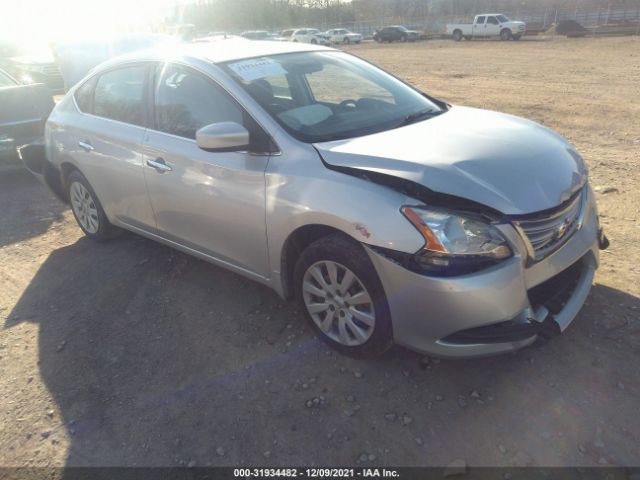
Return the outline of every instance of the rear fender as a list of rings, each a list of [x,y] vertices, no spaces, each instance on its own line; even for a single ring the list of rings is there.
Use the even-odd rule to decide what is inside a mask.
[[[44,184],[64,203],[69,203],[64,186],[61,171],[55,166],[47,160],[44,141],[39,141],[20,147],[18,151],[20,159],[25,167],[29,171]]]

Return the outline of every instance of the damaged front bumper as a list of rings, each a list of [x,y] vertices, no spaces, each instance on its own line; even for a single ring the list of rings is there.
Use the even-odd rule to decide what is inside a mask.
[[[585,206],[584,223],[563,246],[543,260],[532,264],[527,263],[527,248],[522,238],[512,226],[506,224],[503,230],[516,254],[511,258],[498,265],[476,273],[454,277],[433,277],[410,271],[382,253],[366,248],[381,279],[391,311],[395,343],[411,349],[436,356],[464,358],[493,355],[517,350],[532,343],[539,337],[551,337],[564,331],[576,316],[588,296],[598,264],[599,248],[605,248],[609,243],[599,227],[592,193]]]

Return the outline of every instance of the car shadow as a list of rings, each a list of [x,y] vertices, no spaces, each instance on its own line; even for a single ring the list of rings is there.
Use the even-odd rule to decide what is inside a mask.
[[[559,409],[557,400],[585,387],[577,383],[588,365],[593,409],[577,404],[576,409],[559,412],[558,423],[569,422],[572,429],[591,428],[591,414],[606,418],[630,408],[624,401],[611,403],[603,383],[629,350],[640,345],[637,321],[632,323],[629,313],[638,311],[640,299],[598,284],[574,327],[561,337],[509,356],[469,361],[427,361],[421,356],[397,347],[379,359],[354,359],[331,352],[307,327],[295,305],[281,301],[271,290],[237,275],[134,235],[125,235],[115,241],[99,244],[84,238],[50,253],[3,325],[9,329],[24,321],[39,324],[38,350],[40,375],[60,410],[60,419],[46,440],[34,437],[30,442],[68,439],[67,466],[266,465],[354,465],[363,452],[376,451],[377,463],[413,465],[441,464],[453,447],[470,449],[458,454],[472,460],[475,451],[491,465],[491,454],[482,451],[484,439],[502,423],[514,426],[508,433],[536,450],[525,425],[536,424],[536,415],[554,415],[539,407],[546,402]],[[627,440],[607,439],[623,461],[631,448]],[[562,393],[548,385],[563,385]],[[532,412],[524,422],[521,413]]]
[[[0,172],[0,203],[3,209],[3,213],[0,217],[0,248],[23,241],[46,232],[53,223],[63,219],[63,212],[68,208],[58,200],[46,189],[23,167]]]

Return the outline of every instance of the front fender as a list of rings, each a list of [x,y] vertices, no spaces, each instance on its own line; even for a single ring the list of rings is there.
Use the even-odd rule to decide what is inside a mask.
[[[365,244],[408,253],[416,253],[424,244],[423,238],[401,213],[399,208],[408,203],[416,203],[410,197],[381,185],[322,167],[306,174],[296,175],[273,172],[266,174],[266,222],[269,251],[269,261],[275,289],[280,292],[284,290],[281,274],[281,264],[284,245],[291,234],[301,227],[309,225],[327,226],[340,231]]]

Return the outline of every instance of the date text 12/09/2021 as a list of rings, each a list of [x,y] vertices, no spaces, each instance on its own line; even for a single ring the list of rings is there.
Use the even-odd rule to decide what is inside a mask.
[[[395,478],[400,476],[397,470],[384,468],[284,468],[241,468],[239,469],[234,469],[233,476],[236,478],[261,478],[278,477],[301,478],[356,478],[360,477],[365,478]]]

